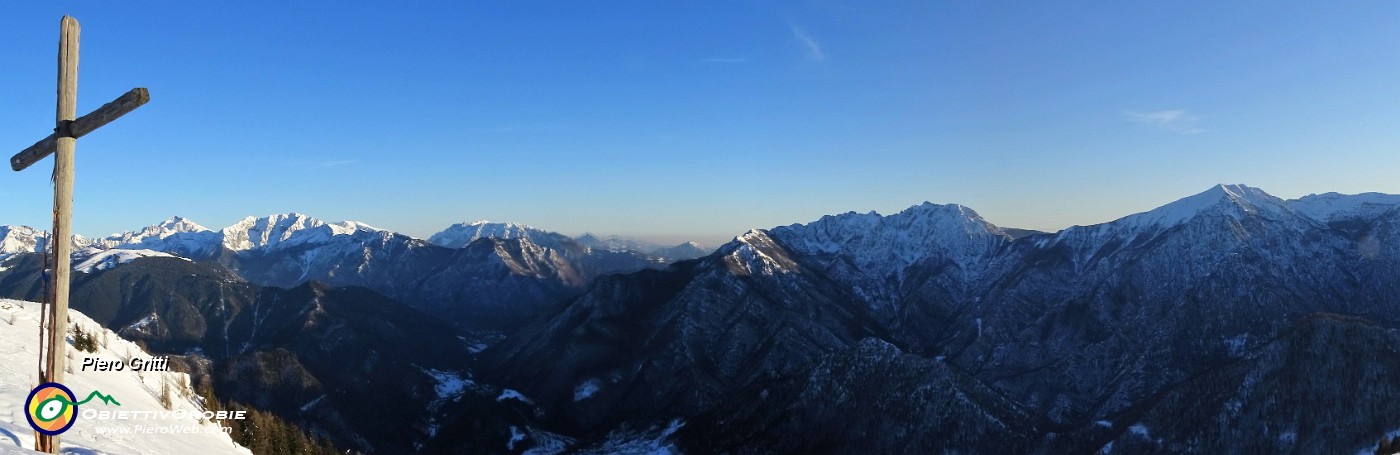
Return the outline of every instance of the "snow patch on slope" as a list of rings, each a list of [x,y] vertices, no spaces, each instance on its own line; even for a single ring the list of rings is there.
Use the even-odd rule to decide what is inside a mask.
[[[682,419],[673,419],[668,423],[667,427],[659,429],[655,427],[643,432],[625,431],[615,431],[609,434],[603,442],[596,446],[576,452],[585,455],[623,454],[646,455],[669,455],[682,453],[667,439],[686,424]]]
[[[517,400],[529,404],[533,404],[533,402],[520,392],[512,389],[503,389],[499,396],[495,399],[498,403],[509,399]]]
[[[125,264],[140,258],[157,257],[178,258],[178,257],[164,252],[142,249],[116,249],[101,251],[93,249],[88,249],[89,256],[85,260],[72,267],[76,271],[86,273],[109,269],[121,264]],[[185,258],[179,258],[187,261]]]
[[[423,371],[436,379],[435,392],[440,399],[450,399],[461,395],[469,385],[475,385],[474,381],[463,378],[460,374],[453,372],[431,369],[427,369]]]
[[[582,401],[591,397],[601,390],[601,381],[594,379],[590,379],[576,386],[574,391],[573,400],[574,402]]]

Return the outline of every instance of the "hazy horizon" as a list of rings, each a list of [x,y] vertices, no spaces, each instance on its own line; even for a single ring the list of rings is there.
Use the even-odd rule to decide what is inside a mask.
[[[149,8],[93,3],[0,6],[8,89],[0,98],[0,153],[13,154],[51,132],[58,20],[69,13],[83,24],[78,109],[81,115],[137,85],[151,88],[151,104],[78,141],[74,229],[84,236],[103,236],[181,215],[213,229],[245,217],[298,211],[327,221],[353,220],[423,238],[454,223],[479,219],[522,223],[567,234],[624,235],[664,243],[694,240],[713,247],[749,229],[792,224],[850,211],[890,214],[925,201],[967,205],[998,226],[1054,231],[1071,225],[1096,224],[1160,206],[1220,183],[1245,183],[1289,200],[1310,193],[1400,193],[1400,121],[1400,53],[1399,2],[1333,8],[1299,1],[1264,5],[1218,3],[1071,5],[1048,2],[1007,5],[917,3],[894,5],[815,1],[758,5],[736,2],[620,8],[596,5],[440,4],[351,5],[315,2],[170,5]],[[27,171],[0,176],[0,224],[47,226],[52,194],[47,159]]]
[[[852,212],[861,213],[875,212],[887,216],[926,202],[941,204],[959,204],[954,202],[921,201],[905,207],[891,210],[850,210],[822,214],[806,219],[764,226],[756,226],[726,235],[712,235],[675,233],[564,231],[547,226],[512,220],[466,219],[426,230],[413,231],[395,228],[393,224],[380,224],[357,218],[334,219],[322,217],[310,212],[295,210],[288,212],[253,214],[236,217],[226,222],[210,223],[190,217],[177,214],[160,219],[102,234],[78,232],[84,237],[97,238],[136,230],[176,217],[180,217],[215,231],[230,226],[249,216],[258,218],[285,213],[298,213],[329,223],[345,221],[361,222],[380,229],[384,229],[420,239],[426,239],[454,224],[481,221],[496,223],[514,223],[563,234],[576,238],[588,233],[602,237],[615,236],[645,241],[662,245],[675,245],[692,241],[700,243],[706,247],[716,247],[726,243],[749,229],[766,229],[793,224],[803,224],[815,221],[822,216],[835,215]],[[1105,219],[1051,227],[1034,227],[1010,225],[999,222],[976,207],[968,206],[989,222],[1001,228],[1027,229],[1045,232],[1056,232],[1072,226],[1086,226],[1109,222],[1131,215],[1148,211],[1207,190],[1212,186],[1149,207],[1145,206],[1137,210],[1124,213]],[[1247,183],[1241,184],[1254,187],[1285,200],[1297,199],[1306,195],[1328,193],[1333,191],[1317,191],[1295,195],[1281,195]],[[19,223],[10,223],[0,220],[0,225],[22,225]],[[47,226],[25,225],[47,231]],[[1223,182],[1219,184],[1232,184]]]

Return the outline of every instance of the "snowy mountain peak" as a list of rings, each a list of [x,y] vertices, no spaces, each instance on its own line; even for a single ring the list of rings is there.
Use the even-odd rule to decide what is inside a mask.
[[[797,264],[781,246],[765,230],[753,229],[738,236],[732,241],[721,248],[724,266],[733,274],[744,276],[755,275],[764,275],[769,276],[782,273],[789,273],[800,268]]]
[[[480,220],[470,223],[457,223],[430,237],[428,241],[433,244],[449,248],[460,248],[480,238],[515,239],[532,240],[532,238],[550,235],[548,231],[517,223],[494,223],[484,220]]]
[[[978,275],[985,269],[992,254],[1012,239],[1000,229],[986,221],[972,209],[956,204],[923,203],[885,217],[876,212],[829,215],[808,224],[797,224],[775,228],[766,232],[752,231],[736,238],[736,242],[755,244],[769,238],[799,256],[843,256],[844,260],[830,263],[835,267],[854,266],[850,273],[858,274],[870,282],[862,288],[874,289],[891,279],[900,280],[910,267],[921,262],[951,262],[960,277],[969,279]],[[868,295],[874,301],[881,301],[887,296]]]
[[[0,257],[21,253],[36,252],[45,238],[45,233],[36,229],[25,226],[16,226],[0,225]]]
[[[103,240],[120,240],[125,243],[138,242],[148,238],[164,239],[173,235],[184,233],[191,233],[212,232],[207,228],[182,217],[176,216],[158,224],[145,227],[139,231],[112,235]]]
[[[1400,195],[1387,194],[1371,192],[1352,195],[1346,195],[1333,192],[1321,194],[1310,194],[1301,198],[1287,201],[1289,205],[1299,212],[1316,220],[1324,223],[1346,219],[1369,219],[1400,207]]]
[[[223,245],[230,250],[241,251],[264,247],[270,247],[291,239],[297,232],[325,225],[323,221],[301,214],[293,212],[292,213],[271,215],[263,218],[247,217],[237,223],[222,230]]]
[[[1289,213],[1293,211],[1286,202],[1259,189],[1239,184],[1219,184],[1200,193],[1184,198],[1147,212],[1131,215],[1117,220],[1112,224],[1143,226],[1171,227],[1186,222],[1204,213],[1220,213],[1237,218],[1248,215]]]
[[[752,229],[740,235],[735,237],[734,242],[745,243],[762,242],[767,241],[768,237],[767,232],[761,229]]]
[[[385,230],[374,227],[365,223],[354,221],[340,221],[342,222],[330,223],[324,225],[331,229],[333,235],[350,235],[359,232],[385,232]]]
[[[221,231],[223,247],[236,251],[242,251],[260,248],[275,248],[279,246],[289,246],[326,241],[335,236],[349,236],[362,233],[383,234],[387,232],[364,223],[353,221],[345,221],[330,223],[302,214],[293,212],[284,214],[276,214],[261,218],[248,217]]]
[[[852,212],[840,215],[827,215],[816,221],[805,225],[795,224],[775,229],[774,233],[781,238],[797,237],[806,238],[811,246],[814,239],[824,244],[819,250],[829,252],[851,241],[869,241],[883,235],[895,236],[891,243],[926,244],[942,251],[938,245],[950,246],[950,237],[981,240],[992,237],[1008,237],[996,226],[986,221],[973,209],[957,204],[935,204],[927,202],[884,217],[875,211],[863,214]]]
[[[138,231],[114,234],[110,236],[89,241],[75,239],[76,244],[106,249],[116,248],[125,249],[147,249],[183,255],[191,255],[210,251],[217,242],[217,233],[183,217],[175,216],[158,224],[145,227]]]
[[[990,230],[999,230],[985,220],[975,210],[960,204],[938,204],[927,202],[906,209],[889,218],[909,217],[932,218],[947,218],[961,221],[977,228],[990,228]]]
[[[152,227],[156,227],[167,232],[199,232],[210,231],[209,229],[186,218],[179,216],[174,216]]]

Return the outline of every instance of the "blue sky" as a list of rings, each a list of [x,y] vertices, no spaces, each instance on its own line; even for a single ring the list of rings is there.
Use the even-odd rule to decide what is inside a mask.
[[[1315,192],[1400,192],[1400,2],[831,2],[379,2],[56,2],[39,6],[0,5],[0,81],[0,152],[7,157],[51,131],[58,20],[66,12],[83,23],[78,111],[84,113],[138,85],[151,88],[151,104],[78,142],[75,229],[94,236],[148,225],[178,214],[215,229],[247,216],[296,211],[328,220],[351,219],[423,237],[457,221],[516,221],[576,235],[585,231],[715,243],[747,230],[813,220],[824,214],[874,210],[887,214],[924,201],[967,204],[998,225],[1052,230],[1141,212],[1221,183],[1247,183],[1288,199]],[[48,225],[48,160],[28,171],[0,175],[0,224]]]

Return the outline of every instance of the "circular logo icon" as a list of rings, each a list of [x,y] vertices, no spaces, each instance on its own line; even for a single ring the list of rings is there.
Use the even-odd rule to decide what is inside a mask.
[[[28,422],[36,431],[46,435],[57,435],[64,432],[70,428],[76,420],[77,410],[73,393],[66,387],[61,384],[51,382],[40,385],[32,390],[25,403],[26,415]]]

